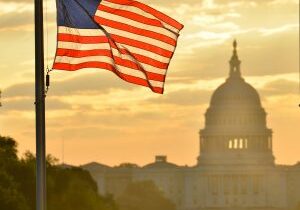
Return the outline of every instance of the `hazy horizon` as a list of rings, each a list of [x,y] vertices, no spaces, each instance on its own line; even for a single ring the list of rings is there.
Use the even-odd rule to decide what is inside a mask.
[[[209,105],[210,96],[217,87],[224,82],[229,72],[229,62],[232,52],[232,42],[235,37],[238,42],[238,54],[242,62],[241,67],[242,74],[246,81],[258,90],[264,108],[268,114],[267,121],[268,127],[273,129],[273,149],[277,164],[294,164],[300,161],[300,134],[299,129],[300,111],[298,105],[300,101],[299,84],[299,0],[255,0],[251,1],[235,0],[196,0],[169,2],[154,0],[145,0],[154,7],[174,17],[185,25],[178,42],[178,47],[170,64],[164,95],[155,94],[146,88],[126,83],[111,73],[103,70],[83,70],[75,72],[65,72],[59,71],[51,72],[51,86],[46,100],[47,106],[47,152],[62,160],[62,139],[64,139],[64,162],[76,165],[97,162],[113,166],[121,163],[128,162],[144,165],[154,161],[154,155],[167,155],[169,161],[181,165],[195,165],[199,151],[199,130],[204,127],[204,114]],[[4,62],[0,63],[0,74],[2,95],[0,113],[0,135],[13,137],[18,141],[20,155],[27,150],[35,152],[34,77],[34,50],[33,5],[29,0],[0,0],[0,45],[3,49],[0,55]],[[47,63],[51,67],[56,45],[55,1],[49,0],[47,6],[48,31],[45,41]]]

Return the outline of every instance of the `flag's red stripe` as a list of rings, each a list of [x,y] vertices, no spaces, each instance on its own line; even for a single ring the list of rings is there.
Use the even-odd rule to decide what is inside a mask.
[[[58,48],[57,51],[57,55],[60,56],[65,56],[78,58],[83,57],[94,56],[98,56],[105,55],[109,56],[112,54],[111,50],[100,49],[90,50],[78,50],[68,49]],[[150,58],[149,57],[133,53],[130,54],[134,57],[134,58],[140,62],[153,66],[157,68],[166,69],[168,68],[168,63],[166,63],[160,62],[154,59]],[[118,49],[122,54],[129,54],[123,49]],[[115,46],[111,46],[116,49],[117,49]]]
[[[172,57],[173,52],[169,51],[157,46],[143,42],[128,38],[120,36],[115,34],[111,34],[111,36],[117,43],[121,43],[129,45],[135,47],[143,49],[157,54],[168,58]]]
[[[78,64],[74,64],[64,63],[55,62],[53,68],[58,70],[75,71],[76,71],[83,68],[98,68],[110,70],[112,69],[112,65],[109,64],[105,62],[99,62],[93,61],[95,62],[86,62]]]
[[[120,17],[124,17],[141,23],[153,26],[162,27],[163,27],[162,23],[159,20],[146,17],[136,13],[120,9],[116,9],[103,5],[100,4],[98,8],[98,10],[120,16]]]
[[[100,24],[101,25],[108,26],[117,29],[144,36],[154,39],[164,42],[173,46],[176,46],[176,41],[173,39],[165,35],[151,31],[145,29],[139,28],[126,24],[110,20],[100,17],[96,16],[94,18],[96,22]]]
[[[146,74],[149,79],[163,82],[165,80],[165,76],[164,74],[160,74],[147,71],[147,69],[144,69],[136,63],[132,61],[115,56],[113,56],[110,54],[103,54],[100,56],[105,56],[109,57],[113,59],[115,64],[118,65],[126,67],[131,69],[136,70],[143,72]],[[82,62],[84,63],[99,62],[94,60],[93,61],[87,62]],[[61,55],[64,56],[68,56],[66,55]],[[100,62],[101,62],[100,58],[99,61]],[[112,62],[111,64],[113,65]]]
[[[77,58],[93,56],[111,56],[112,53],[111,50],[102,49],[88,50],[78,50],[68,49],[58,48],[56,54],[58,56],[65,56]]]
[[[131,0],[105,0],[112,3],[124,5],[129,6],[134,6],[144,11],[153,15],[159,19],[172,26],[179,30],[183,29],[183,25],[166,15],[156,10],[151,7],[139,2]]]
[[[91,44],[106,43],[108,42],[108,38],[105,36],[87,36],[75,35],[71,34],[59,33],[58,36],[58,41],[73,42],[80,43]]]
[[[172,52],[159,47],[154,45],[132,39],[123,37],[118,35],[111,34],[111,36],[116,42],[126,44],[135,47],[143,49],[157,54],[165,57],[169,58],[171,57],[173,53]],[[83,36],[68,34],[59,33],[58,36],[58,41],[72,42],[86,44],[92,44],[103,43],[108,42],[108,38],[104,36]]]
[[[56,63],[53,65],[54,69],[61,70],[74,71],[85,68],[99,68],[108,70],[113,72],[121,78],[126,81],[132,83],[148,87],[150,87],[152,90],[153,91],[157,93],[163,93],[163,88],[155,87],[151,86],[147,81],[143,79],[118,72],[113,66],[107,63],[101,62],[85,62],[87,63],[76,64]]]

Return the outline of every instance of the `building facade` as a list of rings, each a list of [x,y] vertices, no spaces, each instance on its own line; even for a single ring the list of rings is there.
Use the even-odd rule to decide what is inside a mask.
[[[178,210],[234,209],[287,210],[300,210],[300,162],[292,166],[275,165],[272,147],[272,130],[267,127],[266,112],[262,106],[258,92],[242,78],[240,66],[241,62],[238,57],[236,40],[233,45],[233,54],[229,62],[230,66],[229,76],[223,84],[216,89],[211,98],[210,105],[205,114],[205,127],[199,131],[200,154],[198,158],[198,163],[195,167],[179,166],[167,161],[167,156],[157,156],[155,162],[142,167],[132,164],[123,164],[118,167],[110,167],[96,163],[90,163],[82,167],[89,171],[97,183],[100,194],[112,194],[116,196],[120,195],[129,183],[137,181],[152,180],[164,194],[164,195],[175,203]]]

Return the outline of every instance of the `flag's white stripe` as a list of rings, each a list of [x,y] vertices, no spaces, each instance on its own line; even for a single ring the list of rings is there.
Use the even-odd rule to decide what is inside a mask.
[[[58,29],[58,33],[70,34],[74,35],[87,36],[106,36],[104,32],[100,29],[84,29],[74,28],[63,26],[59,26]]]
[[[65,49],[76,50],[80,50],[84,51],[85,50],[93,50],[106,49],[110,50],[110,46],[109,43],[90,44],[85,44],[81,43],[71,42],[58,41],[58,48]]]
[[[111,8],[115,9],[119,9],[135,13],[143,16],[149,18],[159,20],[163,25],[163,26],[172,31],[175,33],[179,33],[179,30],[176,28],[170,25],[162,20],[157,18],[153,15],[147,12],[146,12],[139,8],[135,6],[126,4],[126,5],[119,4],[110,2],[103,0],[101,1],[101,5],[104,5]]]
[[[102,60],[103,56],[86,56],[78,58],[74,57],[64,56],[56,56],[59,57],[68,57],[70,61],[72,58],[72,62],[68,62],[72,64],[77,64],[90,61],[95,61],[102,62]],[[140,61],[138,61],[139,64],[145,69],[145,71],[158,74],[165,75],[167,71],[166,69],[163,69],[152,66],[144,63]],[[137,62],[136,60],[130,56],[125,54],[119,54],[118,50],[114,49],[113,48],[113,52],[114,56],[127,60],[137,63]],[[55,62],[61,62],[56,60]],[[107,57],[106,55],[105,57]],[[74,58],[74,62],[73,60]]]
[[[169,37],[175,40],[176,41],[178,37],[176,34],[164,28],[156,26],[154,26],[143,23],[121,16],[106,12],[105,11],[97,10],[96,15],[96,16],[122,23],[126,24],[131,25],[138,28],[144,29],[158,33]]]
[[[128,11],[144,16],[144,17],[153,19],[157,19],[156,17],[151,14],[146,12],[135,6],[134,6],[127,4],[119,4],[103,0],[102,0],[100,4],[100,5],[104,5],[111,8],[116,9],[118,9]]]
[[[93,56],[81,58],[76,58],[64,56],[57,56],[55,62],[57,63],[61,63],[78,64],[86,62],[102,62],[110,64],[115,66],[119,72],[123,73],[124,74],[140,78],[146,80],[148,80],[147,79],[143,72],[133,69],[119,65],[115,65],[113,59],[109,57],[105,56]],[[163,82],[153,80],[149,80],[152,86],[162,88],[163,86]]]
[[[156,39],[151,38],[144,36],[132,33],[121,30],[106,26],[103,26],[110,34],[115,35],[121,36],[125,38],[129,38],[134,40],[160,47],[161,48],[167,50],[171,52],[173,52],[175,47],[174,46],[158,40]]]
[[[93,50],[106,49],[110,50],[111,48],[109,44],[109,43],[89,44],[77,43],[73,42],[69,42],[59,41],[58,44],[58,48],[64,49],[83,50]],[[157,61],[164,63],[169,63],[170,59],[170,58],[165,57],[142,49],[123,44],[118,44],[118,46],[119,46],[126,49],[132,53],[148,57]]]

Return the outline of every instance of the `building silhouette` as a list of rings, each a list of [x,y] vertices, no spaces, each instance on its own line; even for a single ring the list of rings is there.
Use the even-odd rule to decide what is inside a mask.
[[[157,156],[155,162],[142,167],[132,164],[122,164],[117,167],[110,167],[96,163],[90,163],[82,166],[89,171],[98,184],[99,193],[106,194],[120,195],[129,183],[137,181],[152,180],[166,196],[176,204],[178,210],[233,209],[239,210],[243,209],[278,210],[293,210],[299,208],[300,204],[300,162],[294,166],[275,165],[272,147],[272,130],[267,127],[266,113],[262,106],[258,92],[249,84],[245,81],[241,74],[240,62],[237,52],[237,44],[234,40],[233,47],[233,54],[229,62],[230,66],[229,76],[223,84],[216,89],[211,98],[210,105],[205,114],[205,126],[200,131],[200,152],[197,165],[192,167],[178,166],[167,161],[167,156]]]

